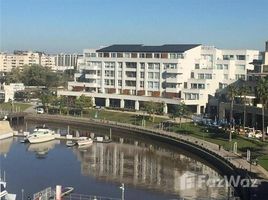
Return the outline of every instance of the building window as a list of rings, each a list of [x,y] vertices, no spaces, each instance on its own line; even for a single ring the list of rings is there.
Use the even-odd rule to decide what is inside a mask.
[[[136,69],[137,67],[137,63],[135,62],[126,62],[126,68],[131,68]]]
[[[105,53],[104,52],[103,57],[107,57],[105,58],[109,57],[109,53]]]
[[[145,54],[144,53],[140,53],[139,56],[139,58],[145,58]]]
[[[123,63],[122,62],[118,62],[118,68],[121,69],[122,69],[123,65]]]
[[[205,74],[205,79],[212,79],[212,74]]]
[[[223,68],[224,70],[228,70],[228,64],[223,64]]]
[[[145,63],[140,63],[140,65],[141,69],[145,69]]]
[[[116,57],[116,53],[111,53],[111,57],[114,58]]]
[[[153,72],[149,72],[148,74],[148,78],[151,79],[153,79]]]
[[[200,69],[200,65],[199,64],[195,64],[195,69]]]
[[[153,88],[153,82],[152,81],[148,81],[148,88]]]
[[[144,78],[144,72],[140,72],[140,78]]]
[[[146,58],[152,58],[152,53],[146,53]]]
[[[154,89],[159,89],[159,82],[154,82]]]
[[[167,59],[168,57],[168,53],[161,53],[161,58],[163,59]]]
[[[125,53],[125,58],[130,58],[130,55],[132,54],[128,53]]]
[[[122,71],[118,71],[118,78],[122,78]]]
[[[144,88],[144,81],[140,81],[140,87],[143,88]]]
[[[160,74],[157,72],[154,73],[154,78],[157,79],[161,78],[160,77]]]
[[[246,60],[246,56],[244,55],[237,55],[236,58],[238,60]]]
[[[160,58],[160,54],[158,53],[154,53],[154,58]]]
[[[153,63],[148,63],[148,69],[154,69],[154,67]]]
[[[204,74],[202,73],[200,74],[198,74],[198,79],[204,79]]]
[[[118,86],[122,86],[122,80],[118,80]]]
[[[223,69],[223,65],[222,64],[218,64],[216,65],[218,70],[222,70]]]
[[[117,58],[123,58],[123,53],[117,53]]]
[[[194,73],[195,72],[191,72],[191,78],[194,79],[195,78]]]
[[[164,63],[164,69],[177,69],[177,64],[175,63]]]
[[[245,65],[236,65],[236,69],[239,70],[243,70],[244,72],[245,68]]]
[[[137,58],[137,53],[131,53],[131,58]]]

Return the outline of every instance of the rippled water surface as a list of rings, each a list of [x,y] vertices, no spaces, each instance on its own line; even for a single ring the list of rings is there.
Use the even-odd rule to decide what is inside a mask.
[[[39,144],[26,144],[20,143],[18,138],[8,139],[1,141],[0,152],[1,171],[2,177],[5,175],[8,185],[8,190],[12,193],[17,193],[20,200],[21,196],[21,189],[24,189],[24,199],[45,188],[50,186],[54,187],[58,184],[65,186],[71,186],[75,188],[75,193],[87,194],[117,198],[121,198],[121,192],[120,188],[121,183],[125,183],[125,199],[129,200],[133,199],[146,199],[151,200],[189,198],[189,199],[204,198],[227,199],[228,188],[213,188],[203,185],[197,187],[197,176],[204,175],[208,178],[218,178],[220,175],[198,158],[178,148],[138,137],[132,138],[121,138],[125,135],[118,133],[113,133],[113,142],[108,144],[96,143],[89,147],[84,149],[79,149],[76,147],[68,148],[64,141],[57,140]],[[49,126],[56,131],[62,134],[66,134],[67,128],[62,125],[50,124]],[[70,133],[84,135],[92,130],[80,129],[75,127],[70,127]],[[104,136],[107,133],[95,132],[95,136],[100,135]],[[37,124],[28,124],[30,130]]]

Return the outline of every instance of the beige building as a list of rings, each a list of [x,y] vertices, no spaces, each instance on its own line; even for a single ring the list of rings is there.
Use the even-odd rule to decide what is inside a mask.
[[[15,52],[11,54],[3,52],[0,53],[0,72],[9,72],[14,68],[19,67],[23,67],[24,65],[28,65],[39,64],[45,67],[47,67],[54,68],[55,64],[55,57],[50,55],[47,55],[41,52],[23,51],[13,51]]]

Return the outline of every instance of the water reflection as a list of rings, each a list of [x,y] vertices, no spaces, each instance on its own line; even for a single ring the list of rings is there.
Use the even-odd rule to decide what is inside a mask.
[[[58,140],[54,140],[50,141],[41,143],[31,144],[26,144],[28,145],[27,150],[30,151],[35,152],[38,159],[39,158],[45,158],[46,154],[55,147],[55,145],[60,143],[60,141]]]
[[[108,144],[98,143],[94,143],[89,147],[82,149],[75,147],[68,148],[65,141],[60,142],[56,140],[45,143],[26,145],[28,151],[35,152],[37,158],[46,158],[40,162],[36,159],[27,161],[32,163],[46,171],[48,177],[46,181],[42,180],[39,184],[45,187],[53,183],[58,184],[60,178],[64,179],[63,183],[71,185],[85,194],[88,194],[88,188],[94,188],[94,192],[99,192],[100,195],[111,193],[116,196],[118,190],[118,185],[125,183],[127,190],[128,199],[135,199],[135,195],[141,194],[147,195],[139,191],[149,190],[152,191],[145,199],[163,199],[159,195],[166,195],[189,199],[211,198],[218,199],[227,199],[228,187],[214,188],[210,187],[204,184],[200,187],[198,183],[200,175],[204,176],[208,179],[217,179],[221,177],[216,171],[202,162],[190,154],[179,149],[164,145],[151,140],[145,140],[139,137],[135,138],[131,136],[127,138],[121,138],[123,134],[117,133],[113,133],[113,142]],[[79,136],[85,136],[92,131],[95,132],[95,136],[108,134],[110,131],[103,133],[93,130],[70,127],[69,133],[74,135],[79,131]],[[48,126],[58,133],[67,134],[67,127],[63,128],[58,125],[51,124]],[[29,169],[27,177],[34,173]],[[29,124],[30,131],[35,125]],[[2,144],[0,150],[7,152],[2,148]],[[24,144],[19,144],[22,148]],[[39,174],[41,178],[44,174]],[[186,182],[189,187],[185,187]],[[35,186],[30,184],[31,188]]]
[[[6,155],[9,151],[13,141],[13,140],[12,136],[11,138],[7,138],[2,140],[0,140],[0,155]]]
[[[211,188],[207,186],[197,187],[199,175],[205,175],[208,179],[219,178],[221,177],[218,173],[202,163],[182,154],[172,152],[162,148],[146,147],[136,141],[134,145],[121,143],[100,144],[102,143],[94,144],[93,146],[82,152],[75,148],[74,151],[81,163],[81,171],[83,175],[89,176],[93,176],[100,180],[111,181],[119,183],[124,183],[128,185],[133,185],[137,187],[149,188],[153,190],[164,191],[168,193],[179,194],[180,197],[189,198],[208,197],[217,198],[217,199],[225,197],[228,188]],[[193,186],[185,187],[186,182]]]

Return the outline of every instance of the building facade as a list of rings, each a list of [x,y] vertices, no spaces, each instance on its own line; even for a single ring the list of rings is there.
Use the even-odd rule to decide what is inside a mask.
[[[245,80],[247,79],[247,74],[248,70],[252,70],[255,66],[253,64],[249,64],[255,59],[258,59],[260,55],[259,51],[251,50],[224,50],[218,49],[212,46],[202,46],[201,51],[201,57],[195,61],[195,66],[192,68],[190,78],[184,83],[184,87],[182,90],[182,98],[185,100],[186,104],[193,107],[193,110],[197,110],[197,113],[203,113],[207,104],[209,95],[215,95],[216,90],[220,90],[224,88],[228,85],[240,79]]]
[[[114,45],[98,49],[88,49],[84,50],[82,60],[78,66],[79,73],[75,74],[74,81],[68,83],[68,91],[59,91],[58,95],[79,96],[82,94],[102,99],[104,106],[109,107],[111,104],[120,106],[122,108],[131,107],[139,111],[141,101],[155,101],[164,103],[164,112],[167,113],[170,105],[178,104],[183,101],[188,105],[193,108],[193,112],[199,113],[203,111],[207,102],[209,94],[213,95],[218,88],[223,88],[228,84],[238,79],[246,77],[247,69],[254,67],[250,63],[255,57],[259,55],[259,51],[241,50],[222,50],[197,44],[183,44],[179,45],[146,46],[140,45]]]
[[[45,67],[54,68],[55,64],[55,57],[51,55],[48,55],[42,52],[22,51],[14,51],[14,53],[13,54],[3,53],[5,52],[0,53],[0,72],[9,72],[14,68],[20,67],[21,68],[25,65],[32,65],[36,64],[41,65]]]
[[[78,54],[66,54],[63,53],[55,55],[55,67],[52,69],[55,71],[63,71],[69,69],[75,69],[77,66],[77,60],[79,56]]]

